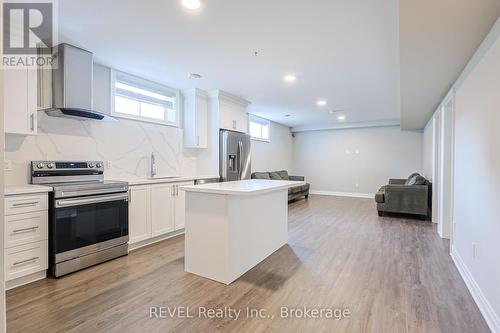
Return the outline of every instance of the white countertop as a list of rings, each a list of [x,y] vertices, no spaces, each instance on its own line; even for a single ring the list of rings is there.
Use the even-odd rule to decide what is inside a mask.
[[[128,182],[129,186],[140,185],[144,185],[160,183],[173,183],[178,182],[200,180],[214,178],[219,178],[219,176],[211,175],[203,175],[199,176],[181,176],[170,178],[162,178],[160,177],[151,179],[145,178],[134,178],[128,179],[124,178],[110,179],[105,179],[108,180],[123,181]],[[38,193],[51,192],[54,188],[47,186],[27,184],[22,185],[18,185],[6,186],[4,190],[5,195],[10,195],[27,194]]]
[[[170,178],[163,178],[160,176],[153,178],[113,178],[108,180],[123,181],[128,182],[129,186],[139,185],[143,185],[163,183],[171,183],[187,181],[201,180],[205,179],[216,178],[220,177],[217,175],[203,175],[199,176],[178,176]]]
[[[46,186],[37,185],[25,184],[27,185],[10,186],[6,186],[4,189],[4,194],[8,196],[9,195],[29,194],[40,193],[45,193],[50,192],[54,189],[52,187]]]
[[[253,195],[285,189],[297,186],[305,185],[306,183],[302,181],[265,180],[261,179],[250,179],[246,180],[228,182],[213,183],[198,185],[181,186],[179,189],[190,192],[196,192],[231,195]]]

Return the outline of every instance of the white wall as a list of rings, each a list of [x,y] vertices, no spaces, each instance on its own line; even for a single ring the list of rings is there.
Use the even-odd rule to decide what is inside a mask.
[[[266,171],[287,170],[290,172],[292,168],[292,136],[289,128],[283,125],[271,121],[270,136],[270,142],[266,142],[257,140],[252,140],[252,172],[261,171]]]
[[[454,217],[455,227],[452,253],[479,306],[486,318],[493,332],[500,332],[500,262],[499,258],[500,250],[500,113],[500,36],[500,20],[497,26],[496,40],[489,50],[456,90],[455,105],[455,134]]]
[[[6,135],[6,146],[5,159],[13,161],[13,171],[6,171],[6,184],[12,185],[29,183],[29,161],[34,160],[62,160],[66,159],[83,160],[94,159],[112,162],[112,168],[104,170],[107,179],[122,179],[139,178],[148,176],[150,154],[154,151],[156,156],[158,176],[181,175],[191,175],[196,174],[196,152],[183,149],[183,132],[181,128],[121,119],[116,122],[89,121],[49,117],[43,112],[38,112],[38,135],[30,137],[11,135]],[[109,113],[110,95],[109,69],[101,66],[94,66],[94,106],[97,111]]]
[[[312,190],[334,192],[372,194],[376,192],[380,186],[387,184],[389,178],[405,178],[414,172],[421,172],[422,166],[422,140],[423,134],[419,132],[405,132],[396,127],[378,127],[376,128],[366,128],[304,132],[296,133],[293,143],[292,173],[299,175],[304,175],[311,184]]]
[[[423,136],[423,149],[422,156],[423,160],[422,175],[431,181],[433,180],[433,172],[434,150],[434,120],[435,119],[431,118],[424,129]]]

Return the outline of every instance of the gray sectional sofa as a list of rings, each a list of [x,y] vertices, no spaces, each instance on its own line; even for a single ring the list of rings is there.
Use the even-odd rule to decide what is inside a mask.
[[[418,173],[414,173],[406,179],[390,179],[389,184],[381,187],[374,197],[377,204],[377,209],[380,216],[390,213],[408,214],[417,215],[421,218],[426,219],[430,219],[432,206],[432,184],[426,179]]]
[[[282,180],[299,181],[304,181],[304,176],[289,176],[286,170],[281,171],[265,172],[256,172],[252,173],[251,178],[254,179]],[[297,199],[303,197],[307,199],[309,194],[310,185],[308,183],[304,185],[291,188],[288,191],[288,200],[289,202]]]

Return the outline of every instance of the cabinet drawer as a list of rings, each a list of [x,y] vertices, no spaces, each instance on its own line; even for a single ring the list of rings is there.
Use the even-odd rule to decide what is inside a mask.
[[[32,243],[11,248],[5,251],[5,280],[7,281],[34,273],[46,270],[48,267],[48,240]]]
[[[10,215],[5,217],[5,248],[10,248],[16,246],[44,240],[48,239],[48,211],[40,211],[38,212]]]
[[[44,193],[45,194],[23,195],[19,195],[9,196],[5,197],[5,215],[19,214],[40,211],[44,210],[48,210],[48,195]]]

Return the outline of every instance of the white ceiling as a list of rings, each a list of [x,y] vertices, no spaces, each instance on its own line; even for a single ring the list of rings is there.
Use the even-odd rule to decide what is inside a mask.
[[[337,114],[330,114],[328,110],[342,110],[347,122],[382,122],[399,118],[399,67],[398,0],[317,0],[313,1],[293,0],[202,0],[202,8],[194,14],[182,7],[179,0],[65,0],[60,2],[59,15],[61,39],[81,46],[93,52],[98,62],[181,89],[196,87],[209,90],[218,88],[241,96],[252,102],[250,112],[290,126],[322,125],[338,123]],[[283,75],[295,73],[298,79],[293,85],[283,82]],[[203,74],[201,81],[187,79],[189,71]],[[319,98],[327,99],[328,105],[320,110],[315,104]],[[259,57],[254,56],[254,50],[259,50]]]
[[[401,103],[401,129],[422,129],[430,117],[460,74],[500,14],[500,0],[400,0]]]

